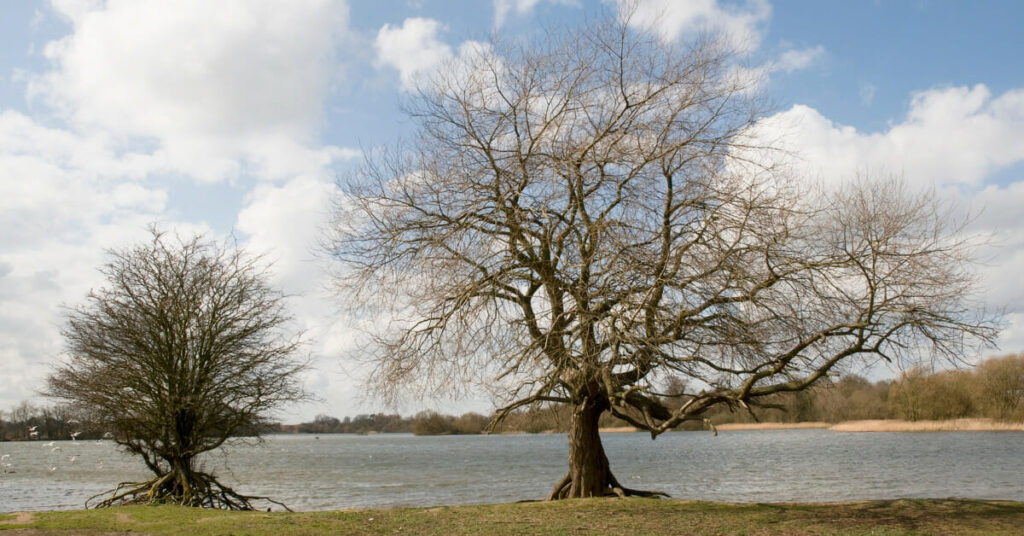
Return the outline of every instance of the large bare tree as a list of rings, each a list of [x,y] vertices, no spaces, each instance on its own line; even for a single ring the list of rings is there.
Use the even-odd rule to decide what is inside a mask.
[[[129,452],[139,456],[156,476],[145,483],[123,483],[96,505],[107,506],[130,502],[170,502],[192,506],[251,509],[253,497],[239,494],[196,466],[198,457],[237,435],[257,436],[275,407],[305,398],[298,375],[307,362],[297,354],[300,340],[286,333],[290,316],[285,312],[283,295],[269,287],[259,260],[235,248],[212,243],[198,236],[183,240],[154,230],[150,242],[110,252],[110,261],[101,268],[107,285],[89,292],[86,303],[69,310],[65,330],[66,358],[48,379],[47,395],[75,403],[106,425],[114,440]]]
[[[994,320],[976,312],[969,300],[975,279],[969,270],[970,245],[950,228],[932,195],[911,195],[899,181],[865,179],[830,191],[788,177],[757,130],[758,106],[746,72],[711,39],[669,45],[616,19],[530,44],[492,45],[454,63],[424,84],[408,108],[418,132],[407,144],[373,155],[344,187],[330,246],[341,267],[338,284],[373,330],[368,354],[376,366],[369,381],[384,396],[400,396],[414,386],[434,393],[460,389],[466,371],[481,371],[505,397],[495,419],[530,404],[570,404],[569,469],[548,498],[651,494],[625,488],[612,474],[598,433],[598,419],[606,411],[656,436],[723,404],[745,411],[772,394],[805,389],[847,361],[960,355],[966,344],[991,342],[996,333]],[[658,389],[674,377],[689,387],[668,400]]]

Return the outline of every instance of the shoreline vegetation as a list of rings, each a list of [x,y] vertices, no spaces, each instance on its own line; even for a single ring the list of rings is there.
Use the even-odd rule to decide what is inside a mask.
[[[1024,431],[1024,353],[986,360],[970,370],[930,372],[920,368],[910,369],[894,380],[872,382],[858,375],[829,378],[805,391],[780,394],[764,401],[764,408],[752,405],[748,411],[725,407],[714,408],[704,416],[720,431],[825,428],[843,432],[928,431]],[[296,424],[269,423],[248,433],[279,434],[333,434],[412,433],[418,435],[458,435],[487,433],[491,416],[472,412],[457,416],[426,410],[410,416],[380,413],[358,415],[341,419],[328,415],[317,415],[313,421]],[[24,402],[6,411],[0,411],[0,440],[36,440],[99,439],[108,436],[110,431],[84,413],[68,405],[37,406]],[[565,433],[568,429],[572,408],[535,406],[512,411],[491,433]],[[668,384],[661,395],[668,406],[684,404],[690,390],[684,382],[676,381]],[[627,423],[607,413],[600,418],[599,427],[605,433],[634,431]],[[698,420],[681,423],[679,430],[708,430],[707,426]]]
[[[912,499],[835,503],[780,503],[738,504],[662,499],[584,499],[528,503],[300,512],[241,512],[170,506],[132,506],[89,510],[0,513],[0,535],[10,529],[14,534],[59,535],[135,532],[157,535],[187,534],[194,536],[234,533],[281,536],[296,534],[400,534],[411,535],[596,534],[622,535],[631,534],[679,534],[681,526],[691,535],[732,534],[798,535],[819,534],[865,535],[870,534],[967,534],[1004,535],[1017,534],[1024,523],[1024,502],[948,499]]]

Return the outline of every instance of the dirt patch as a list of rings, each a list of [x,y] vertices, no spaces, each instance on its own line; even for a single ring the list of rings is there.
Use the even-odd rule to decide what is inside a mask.
[[[0,521],[0,525],[11,525],[28,524],[32,523],[33,519],[33,514],[28,512],[15,512],[13,513],[15,517],[11,519]]]

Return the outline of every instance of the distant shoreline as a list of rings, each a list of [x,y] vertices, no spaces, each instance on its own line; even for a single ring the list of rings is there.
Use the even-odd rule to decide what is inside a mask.
[[[917,432],[958,431],[971,431],[986,432],[1003,431],[1024,432],[1024,423],[1002,422],[984,418],[966,418],[937,421],[931,420],[909,421],[893,419],[845,421],[840,423],[810,422],[785,423],[781,422],[741,423],[728,423],[715,426],[720,431],[786,430],[791,429],[826,429],[839,432]],[[601,428],[600,433],[631,433],[642,431],[632,427],[620,427],[616,428]]]
[[[1002,422],[984,418],[969,418],[938,421],[871,420],[853,421],[847,421],[831,426],[831,430],[839,432],[923,432],[946,431],[978,431],[982,432],[1001,431],[1024,431],[1024,423]]]

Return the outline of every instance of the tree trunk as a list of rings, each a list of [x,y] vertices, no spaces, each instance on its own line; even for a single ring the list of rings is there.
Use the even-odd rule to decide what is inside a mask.
[[[569,439],[569,473],[554,487],[548,499],[600,497],[610,493],[613,479],[610,474],[608,461],[601,442],[598,423],[601,415],[607,408],[607,402],[587,398],[575,406],[570,420]]]
[[[665,492],[637,490],[626,488],[619,483],[610,469],[608,460],[604,451],[599,434],[599,418],[608,407],[608,401],[587,399],[575,406],[570,420],[569,439],[569,472],[557,483],[547,499],[552,500],[571,498],[601,497],[612,495],[621,497],[632,496],[651,497],[668,496]]]
[[[568,498],[601,497],[610,489],[608,460],[604,452],[599,433],[599,419],[608,404],[601,404],[587,399],[575,407],[570,420],[569,441],[570,448],[569,459],[569,473],[571,480]]]

